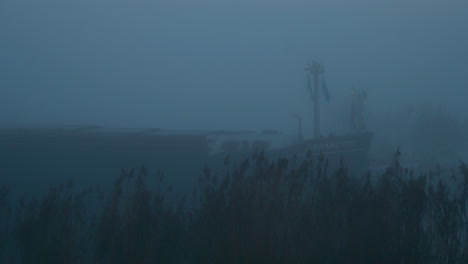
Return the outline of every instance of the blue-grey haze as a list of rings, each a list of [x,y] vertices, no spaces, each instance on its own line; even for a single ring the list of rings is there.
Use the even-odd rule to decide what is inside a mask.
[[[324,106],[324,129],[344,128],[344,116],[348,117],[349,94],[352,88],[366,88],[369,94],[368,109],[370,121],[406,105],[427,103],[448,105],[451,111],[464,112],[468,93],[468,2],[453,0],[372,1],[368,0],[336,1],[196,0],[170,0],[101,1],[91,0],[69,1],[0,0],[0,126],[28,126],[98,125],[117,127],[157,127],[173,129],[253,129],[273,128],[293,132],[296,124],[289,114],[300,114],[307,118],[311,117],[311,106],[306,93],[303,67],[307,59],[316,59],[326,65],[326,77],[334,99],[332,104]],[[311,122],[305,122],[306,132],[311,133]]]

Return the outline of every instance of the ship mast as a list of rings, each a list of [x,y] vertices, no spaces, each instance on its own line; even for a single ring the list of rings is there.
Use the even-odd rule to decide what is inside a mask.
[[[366,98],[366,91],[361,89],[359,90],[353,90],[352,92],[352,96],[351,121],[354,129],[358,131],[365,131],[366,129],[366,125],[364,117],[364,101]]]
[[[312,61],[312,63],[307,63],[305,70],[313,76],[313,91],[311,91],[313,95],[314,111],[314,138],[319,138],[320,136],[320,106],[319,83],[319,79],[320,75],[324,72],[324,68],[322,64],[318,63],[319,62]]]

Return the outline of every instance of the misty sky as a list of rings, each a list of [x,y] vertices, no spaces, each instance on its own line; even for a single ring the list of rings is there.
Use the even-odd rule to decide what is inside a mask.
[[[334,127],[337,120],[346,120],[351,88],[365,88],[369,92],[368,109],[371,120],[411,103],[445,104],[453,111],[464,112],[468,99],[468,1],[402,0],[383,1],[369,0],[312,1],[244,0],[166,0],[0,0],[0,126],[30,126],[97,125],[119,127],[156,127],[172,129],[254,129],[275,128],[286,131],[295,129],[295,121],[288,115],[299,114],[311,119],[311,104],[306,93],[304,65],[307,59],[315,59],[325,64],[327,82],[333,98],[332,103],[324,106],[324,127]],[[309,131],[311,122],[305,121]]]

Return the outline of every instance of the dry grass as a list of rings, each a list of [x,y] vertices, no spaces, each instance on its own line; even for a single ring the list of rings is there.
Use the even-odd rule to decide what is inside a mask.
[[[199,186],[190,198],[196,207],[185,209],[186,197],[174,204],[165,200],[168,189],[164,187],[163,174],[159,171],[152,177],[146,169],[125,171],[116,179],[111,193],[106,196],[97,187],[80,192],[74,191],[72,183],[53,188],[41,200],[23,201],[13,209],[8,199],[8,188],[0,187],[0,252],[5,255],[5,245],[9,243],[18,249],[17,263],[413,263],[468,263],[468,203],[468,169],[462,162],[457,170],[452,171],[450,181],[437,170],[426,175],[417,176],[410,170],[400,167],[398,151],[384,175],[378,176],[378,181],[371,181],[371,175],[356,177],[349,174],[343,165],[331,174],[324,157],[309,157],[304,160],[285,159],[269,160],[261,152],[241,160],[233,166],[226,166],[226,175],[214,175],[208,167],[201,173]],[[87,202],[96,205],[100,197],[104,199],[96,217],[89,216]],[[18,218],[14,225],[11,220],[13,213]]]

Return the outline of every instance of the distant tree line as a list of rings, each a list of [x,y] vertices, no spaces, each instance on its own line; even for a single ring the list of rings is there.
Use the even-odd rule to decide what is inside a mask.
[[[452,160],[456,160],[460,153],[468,153],[468,119],[460,114],[457,115],[449,111],[442,105],[434,105],[428,104],[416,106],[412,105],[402,109],[393,114],[386,117],[375,120],[373,130],[380,137],[375,137],[372,153],[372,157],[387,157],[395,147],[400,146],[404,153],[406,158],[415,159],[426,161],[430,164],[438,162],[442,159]]]
[[[199,185],[194,192],[173,203],[165,199],[167,192],[161,171],[151,175],[144,167],[138,170],[123,171],[115,181],[111,192],[107,195],[98,186],[77,192],[71,181],[53,188],[42,198],[35,200],[22,199],[18,202],[9,201],[9,190],[6,186],[0,187],[0,263],[101,263],[105,264],[134,263],[468,263],[468,169],[463,162],[447,176],[437,169],[425,175],[418,175],[400,165],[400,153],[396,152],[393,161],[382,175],[374,176],[368,174],[361,177],[350,175],[344,165],[331,173],[323,156],[309,156],[303,160],[285,159],[270,160],[261,152],[226,166],[225,175],[216,175],[208,167],[201,172]]]

